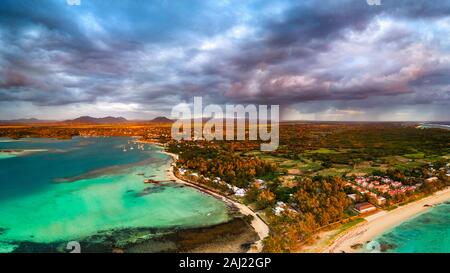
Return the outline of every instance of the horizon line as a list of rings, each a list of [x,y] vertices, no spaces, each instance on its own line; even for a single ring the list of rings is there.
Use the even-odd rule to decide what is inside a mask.
[[[176,120],[163,115],[152,118],[142,119],[132,119],[121,116],[101,116],[99,117],[95,116],[83,115],[76,117],[72,118],[60,119],[34,118],[36,117],[23,118],[1,119],[0,122],[12,122],[19,121],[34,120],[39,121],[42,123],[61,122],[72,121],[80,118],[87,117],[85,118],[103,119],[108,118],[123,119],[127,120],[123,122],[139,122],[152,121],[159,118],[165,118],[173,121]],[[300,119],[283,119],[279,121],[284,123],[293,122],[348,122],[355,123],[360,122],[375,123],[379,122],[388,123],[402,123],[404,122],[415,123],[446,122],[450,122],[450,120],[322,120]],[[214,118],[203,118],[209,120]],[[224,117],[221,119],[225,119],[228,117]],[[240,118],[234,118],[237,119],[242,119]]]

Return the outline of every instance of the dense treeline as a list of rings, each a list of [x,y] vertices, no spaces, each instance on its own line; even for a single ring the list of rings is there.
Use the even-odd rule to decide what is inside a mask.
[[[307,178],[300,182],[296,193],[293,198],[299,210],[303,213],[311,213],[318,224],[322,226],[340,220],[344,215],[344,210],[351,204],[344,191],[345,182],[340,177],[328,178],[318,177],[315,179],[311,179]]]
[[[194,170],[205,177],[212,179],[219,177],[224,181],[232,185],[243,188],[247,188],[256,177],[263,177],[269,175],[278,169],[275,164],[266,162],[256,157],[243,155],[236,153],[229,143],[222,142],[219,146],[214,143],[204,142],[201,144],[194,142],[172,142],[169,146],[168,150],[179,155],[178,165],[181,167]]]
[[[15,139],[26,138],[46,138],[69,139],[76,136],[97,137],[108,137],[112,136],[129,137],[139,137],[145,141],[150,141],[164,143],[170,140],[170,124],[141,124],[135,125],[131,124],[125,125],[55,125],[51,126],[47,125],[19,126],[0,126],[0,137],[7,137]]]
[[[357,123],[332,123],[328,124],[294,124],[282,126],[280,131],[281,147],[273,153],[291,159],[301,159],[304,157],[317,161],[325,162],[325,164],[353,164],[362,161],[374,161],[383,157],[398,155],[423,153],[424,156],[435,155],[445,155],[450,153],[450,134],[447,130],[433,129],[420,130],[412,126],[405,126],[395,123],[375,123],[371,124]],[[307,152],[322,148],[334,149],[337,153],[305,153]]]
[[[341,220],[346,217],[345,212],[351,203],[344,192],[345,183],[340,177],[328,178],[318,177],[314,179],[308,178],[301,180],[295,188],[295,192],[292,196],[290,201],[295,210],[288,210],[280,217],[274,216],[270,218],[271,222],[271,235],[266,239],[265,246],[265,251],[272,252],[291,252],[299,249],[304,242],[321,227]]]

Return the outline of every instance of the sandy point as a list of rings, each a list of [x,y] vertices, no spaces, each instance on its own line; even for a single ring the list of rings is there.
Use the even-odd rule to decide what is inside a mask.
[[[351,246],[364,245],[383,233],[401,224],[401,223],[429,210],[431,206],[439,204],[450,200],[450,188],[447,189],[437,192],[430,196],[408,204],[390,211],[383,211],[367,217],[364,222],[354,227],[341,235],[329,246],[323,251],[327,253],[347,253],[360,252],[361,250]]]

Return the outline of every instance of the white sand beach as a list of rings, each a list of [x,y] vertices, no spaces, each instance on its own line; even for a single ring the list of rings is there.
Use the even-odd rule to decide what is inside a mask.
[[[427,211],[432,206],[450,200],[450,188],[437,192],[432,195],[427,197],[390,211],[383,211],[367,217],[366,221],[356,226],[339,236],[331,245],[326,248],[323,252],[328,253],[346,253],[359,252],[360,250],[351,247],[358,244],[364,244],[372,240],[379,235],[409,219]]]
[[[251,225],[260,238],[259,240],[255,242],[254,246],[249,249],[248,253],[258,253],[262,251],[263,245],[262,241],[269,235],[269,228],[267,225],[255,212],[245,205],[235,201],[229,198],[218,193],[189,182],[178,178],[174,175],[173,165],[171,165],[168,174],[169,179],[174,180],[179,183],[187,185],[193,187],[213,196],[220,199],[225,202],[229,203],[236,207],[242,215],[252,215],[253,219]],[[178,160],[178,155],[163,151],[161,152],[171,156],[175,162]]]

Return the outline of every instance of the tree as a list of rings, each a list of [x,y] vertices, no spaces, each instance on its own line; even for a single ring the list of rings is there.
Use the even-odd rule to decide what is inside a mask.
[[[276,198],[275,194],[270,191],[271,190],[265,189],[267,190],[263,190],[258,196],[256,202],[258,209],[262,209],[266,208],[275,204]]]

